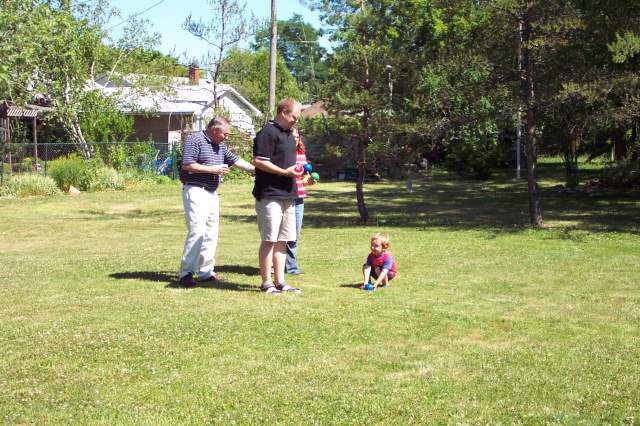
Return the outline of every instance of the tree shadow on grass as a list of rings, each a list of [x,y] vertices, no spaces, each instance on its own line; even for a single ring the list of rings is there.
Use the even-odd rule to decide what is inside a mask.
[[[434,176],[414,180],[412,193],[407,192],[403,182],[368,183],[365,188],[365,198],[371,219],[368,225],[425,228],[446,228],[455,230],[480,229],[492,231],[498,234],[521,232],[529,227],[527,181],[503,178],[484,181],[457,179],[451,177]],[[540,194],[544,223],[566,223],[569,228],[594,232],[605,231],[614,231],[640,234],[640,229],[637,220],[640,215],[640,193],[636,190],[623,191],[610,189],[597,193],[560,194],[542,186]],[[305,227],[334,227],[355,226],[360,224],[355,198],[355,191],[340,191],[318,188],[305,210]]]
[[[139,208],[125,211],[109,211],[102,209],[89,209],[79,210],[80,214],[86,215],[88,219],[103,221],[106,220],[126,220],[135,219],[148,220],[165,221],[170,218],[178,218],[183,215],[183,212],[175,209],[149,209],[147,210]]]
[[[176,288],[181,289],[186,288],[179,284],[179,279],[175,273],[152,271],[133,271],[131,272],[125,272],[113,273],[109,275],[111,278],[120,279],[142,280],[156,282],[165,282],[167,288]],[[209,282],[197,283],[195,288],[202,288],[235,291],[259,291],[258,287],[253,286],[246,284],[227,281],[223,282]],[[241,273],[245,275],[254,275],[254,271],[258,268],[247,267],[235,265],[228,265],[230,266],[217,268],[221,273],[224,269],[225,272]]]

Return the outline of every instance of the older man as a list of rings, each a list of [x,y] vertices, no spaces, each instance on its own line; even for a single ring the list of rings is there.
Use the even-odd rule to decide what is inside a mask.
[[[183,204],[188,232],[184,247],[179,275],[179,284],[185,287],[193,287],[198,282],[208,282],[223,281],[222,277],[216,275],[214,269],[219,227],[219,199],[217,191],[221,176],[227,175],[230,166],[234,166],[249,172],[254,172],[254,166],[228,150],[224,141],[229,136],[230,124],[224,118],[214,118],[209,123],[206,130],[192,134],[184,144],[180,174],[180,179],[183,184]]]
[[[253,160],[256,170],[255,183],[253,193],[256,200],[256,210],[261,240],[259,251],[259,263],[262,282],[261,290],[269,294],[276,295],[286,292],[301,293],[300,289],[289,286],[284,279],[286,252],[286,242],[296,240],[296,226],[293,200],[297,197],[296,177],[302,175],[302,170],[296,170],[296,143],[291,130],[300,117],[301,107],[297,101],[289,98],[281,101],[278,105],[275,119],[267,123],[254,139]],[[271,269],[273,268],[275,283],[271,279]]]

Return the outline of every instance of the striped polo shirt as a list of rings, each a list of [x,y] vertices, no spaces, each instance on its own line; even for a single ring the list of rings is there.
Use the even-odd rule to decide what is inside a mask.
[[[182,165],[187,165],[195,163],[206,165],[219,165],[226,164],[230,167],[238,161],[239,157],[230,151],[224,142],[217,144],[210,139],[205,131],[200,131],[190,135],[184,144],[182,158]],[[210,191],[216,190],[220,181],[220,176],[215,174],[207,173],[193,173],[180,169],[180,179],[182,183],[186,185],[191,184],[204,187]]]
[[[304,184],[304,174],[296,178],[297,198],[303,198],[307,197],[307,193]],[[306,156],[304,151],[297,151],[296,160],[297,165],[304,166],[307,162]]]

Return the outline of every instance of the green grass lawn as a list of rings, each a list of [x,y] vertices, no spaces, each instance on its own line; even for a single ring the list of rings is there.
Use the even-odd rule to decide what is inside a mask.
[[[353,183],[324,182],[310,190],[300,251],[304,276],[289,279],[305,293],[274,298],[260,293],[257,254],[259,240],[249,182],[227,182],[221,188],[222,218],[217,270],[229,280],[223,285],[180,290],[175,281],[185,234],[179,186],[170,185],[111,192],[0,201],[0,422],[7,424],[176,424],[238,423],[243,424],[637,424],[640,420],[640,198],[637,192],[608,192],[589,194],[556,194],[548,189],[559,181],[542,169],[542,208],[547,230],[528,229],[526,183],[504,176],[485,182],[451,179],[439,174],[414,182],[414,193],[406,193],[403,181],[366,184],[366,198],[373,220],[371,226],[358,226]],[[389,232],[400,275],[390,288],[368,293],[357,289],[371,234],[378,230]]]

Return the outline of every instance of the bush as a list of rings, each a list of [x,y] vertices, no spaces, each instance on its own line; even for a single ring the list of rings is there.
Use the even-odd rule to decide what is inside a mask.
[[[55,181],[51,177],[34,174],[25,174],[23,175],[16,175],[5,181],[4,185],[0,186],[0,196],[5,197],[45,196],[54,195],[60,192]]]
[[[619,164],[613,164],[607,167],[603,170],[601,180],[607,185],[625,188],[640,187],[640,162],[626,162]]]
[[[454,171],[460,175],[466,177],[470,177],[478,179],[488,179],[491,175],[491,152],[486,146],[474,140],[461,140],[456,143],[452,143],[445,164],[448,169]]]
[[[113,190],[121,190],[125,188],[125,182],[124,177],[119,174],[114,168],[102,167],[101,168],[97,168],[90,178],[87,189],[86,190],[90,191]]]
[[[60,188],[66,191],[72,185],[82,191],[98,191],[108,189],[118,190],[124,188],[125,179],[115,169],[105,166],[100,159],[85,160],[76,154],[70,154],[69,156],[53,160],[50,167],[50,174]]]
[[[60,189],[67,191],[71,185],[81,190],[87,190],[90,184],[92,172],[89,162],[80,157],[76,154],[71,154],[68,156],[51,161],[49,174],[55,181]]]

